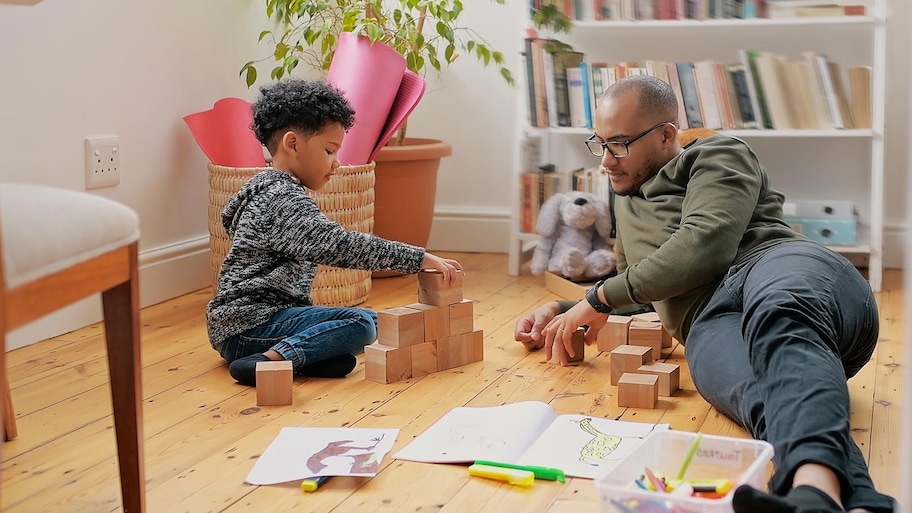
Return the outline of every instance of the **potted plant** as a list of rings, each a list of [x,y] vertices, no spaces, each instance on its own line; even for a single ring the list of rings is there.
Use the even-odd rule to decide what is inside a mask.
[[[505,67],[502,53],[494,50],[473,29],[458,25],[464,2],[460,0],[266,0],[266,14],[280,29],[261,31],[258,41],[270,44],[273,53],[264,59],[247,62],[239,73],[251,87],[258,78],[257,63],[272,60],[275,64],[270,73],[271,78],[277,80],[292,73],[303,62],[315,69],[328,70],[342,33],[364,35],[372,44],[383,43],[404,57],[407,69],[422,75],[430,68],[438,72],[464,54],[473,56],[485,66],[494,66],[509,85],[515,83],[510,70]],[[376,157],[375,211],[374,232],[381,236],[425,247],[429,236],[436,192],[436,179],[440,158],[451,154],[450,144],[441,141],[405,137],[404,123],[397,135]],[[490,0],[503,5],[506,0]]]

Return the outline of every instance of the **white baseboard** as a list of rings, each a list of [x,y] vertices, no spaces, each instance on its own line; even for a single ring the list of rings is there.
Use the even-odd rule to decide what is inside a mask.
[[[143,308],[205,287],[210,285],[210,253],[208,236],[142,252],[139,256],[140,272],[140,303]],[[11,332],[7,338],[7,349],[10,350],[64,334],[100,321],[102,317],[100,295],[94,295]]]
[[[428,250],[438,252],[442,251],[490,253],[507,253],[509,247],[511,223],[510,211],[498,209],[437,208],[435,214],[432,229],[428,244]]]

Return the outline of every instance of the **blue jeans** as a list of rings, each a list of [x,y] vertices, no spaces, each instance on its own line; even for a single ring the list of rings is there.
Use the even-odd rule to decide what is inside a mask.
[[[290,308],[277,312],[265,323],[228,339],[222,346],[220,353],[227,362],[272,349],[291,362],[297,375],[304,365],[311,365],[335,356],[358,353],[377,338],[377,314],[368,309],[316,306]]]
[[[805,463],[819,463],[836,472],[842,485],[842,499],[846,510],[861,507],[874,511],[892,511],[893,499],[876,492],[861,452],[850,435],[850,403],[846,380],[857,373],[869,360],[877,342],[879,326],[877,306],[869,284],[845,258],[815,243],[797,241],[779,244],[748,262],[732,267],[704,310],[696,318],[686,340],[686,356],[696,389],[714,407],[743,426],[755,438],[769,441],[774,447],[775,472],[769,485],[772,492],[783,496],[790,488],[796,468]]]

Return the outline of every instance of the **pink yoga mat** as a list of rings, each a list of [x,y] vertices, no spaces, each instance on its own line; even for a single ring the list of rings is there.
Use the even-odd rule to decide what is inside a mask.
[[[338,155],[342,165],[359,165],[368,163],[376,147],[403,80],[406,66],[404,57],[383,43],[371,44],[367,37],[342,32],[326,80],[343,91],[355,111],[355,124],[347,134]]]
[[[367,161],[373,161],[378,153],[394,134],[418,104],[426,89],[426,82],[424,78],[410,70],[406,70],[395,99],[380,135],[372,152]]]
[[[212,109],[188,115],[183,118],[200,148],[213,164],[230,167],[263,167],[266,163],[262,147],[250,127],[252,120],[251,104],[243,99],[235,98],[224,98],[217,101]]]

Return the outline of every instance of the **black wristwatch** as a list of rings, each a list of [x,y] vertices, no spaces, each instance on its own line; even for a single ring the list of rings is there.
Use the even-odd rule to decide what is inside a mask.
[[[597,313],[604,314],[610,314],[613,309],[608,305],[601,302],[598,297],[597,293],[606,280],[603,279],[594,284],[586,293],[586,299],[590,305]]]

